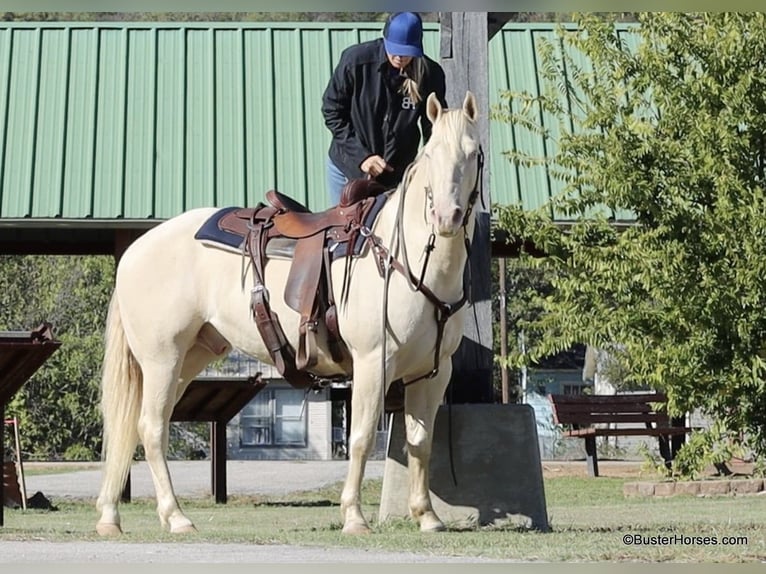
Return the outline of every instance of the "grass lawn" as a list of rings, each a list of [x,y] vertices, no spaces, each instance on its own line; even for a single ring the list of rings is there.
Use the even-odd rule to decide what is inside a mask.
[[[339,507],[340,484],[325,489],[279,497],[231,497],[227,505],[217,505],[209,499],[181,499],[181,505],[200,530],[194,535],[174,536],[161,530],[152,500],[143,499],[121,506],[125,542],[219,542],[260,544],[281,543],[326,547],[351,547],[436,554],[549,561],[630,561],[745,562],[766,560],[766,496],[752,496],[705,498],[684,496],[667,499],[624,499],[621,486],[630,478],[560,476],[545,479],[546,496],[551,532],[524,531],[514,527],[489,527],[422,535],[408,519],[378,524],[376,520],[381,487],[381,480],[365,480],[364,489],[365,513],[375,529],[371,536],[353,537],[342,535]],[[94,530],[97,514],[92,501],[53,501],[58,511],[5,510],[5,526],[0,529],[0,540],[44,539],[58,541],[99,539]],[[724,537],[745,537],[732,545],[724,543]],[[637,537],[639,544],[625,544],[624,536]],[[665,536],[667,540],[650,539]]]

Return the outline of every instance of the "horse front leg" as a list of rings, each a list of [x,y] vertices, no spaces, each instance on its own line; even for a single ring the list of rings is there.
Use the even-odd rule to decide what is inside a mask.
[[[417,381],[405,388],[405,423],[408,457],[409,487],[409,509],[411,517],[418,522],[421,531],[426,532],[442,531],[446,528],[434,511],[432,505],[429,488],[430,478],[430,460],[432,448],[435,417],[451,375],[451,360],[441,362],[436,378]]]
[[[378,361],[361,361],[355,360],[352,396],[351,423],[349,442],[349,454],[348,473],[341,496],[341,513],[344,524],[343,532],[347,534],[366,534],[370,532],[370,528],[361,511],[361,498],[360,493],[366,462],[373,447],[377,424],[382,411],[382,375]]]

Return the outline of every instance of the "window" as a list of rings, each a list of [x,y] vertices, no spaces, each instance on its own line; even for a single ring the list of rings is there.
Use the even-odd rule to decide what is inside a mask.
[[[563,384],[563,394],[568,395],[582,395],[582,385],[577,385]]]
[[[240,413],[240,440],[241,446],[306,446],[306,420],[304,404],[305,394],[303,390],[287,388],[283,389],[263,389]]]

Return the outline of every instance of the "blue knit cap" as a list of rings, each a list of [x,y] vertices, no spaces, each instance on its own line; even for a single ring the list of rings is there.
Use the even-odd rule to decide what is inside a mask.
[[[393,56],[423,57],[422,38],[423,34],[422,21],[419,15],[411,12],[394,13],[388,20],[384,29],[384,44],[387,53]]]

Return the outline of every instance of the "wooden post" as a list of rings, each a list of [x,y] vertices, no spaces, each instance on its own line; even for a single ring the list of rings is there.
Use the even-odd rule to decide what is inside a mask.
[[[461,107],[467,90],[473,91],[480,113],[480,136],[485,158],[483,177],[483,197],[476,205],[476,226],[472,243],[472,250],[467,271],[470,275],[473,304],[468,310],[462,343],[453,357],[453,372],[448,395],[454,403],[489,403],[495,401],[492,382],[493,360],[491,297],[491,274],[490,215],[488,211],[490,204],[488,162],[489,152],[488,20],[486,12],[444,12],[440,14],[441,30],[440,61],[446,76],[446,97],[449,108]]]
[[[130,503],[132,494],[131,490],[131,472],[129,471],[127,475],[126,479],[121,496],[121,502],[126,503]]]
[[[14,429],[14,437],[19,475],[18,477],[20,488],[22,508],[23,510],[27,510],[27,499],[25,478],[23,466],[23,459],[20,440],[19,419],[16,417],[11,418]]]
[[[597,448],[595,436],[589,436],[585,438],[585,443],[587,467],[589,476],[595,477],[599,476]]]
[[[3,421],[2,430],[0,433],[0,527],[4,526],[4,515],[5,495],[4,480],[5,450],[4,440],[5,434],[5,408],[6,404],[4,398],[0,397],[0,421]]]
[[[227,501],[227,476],[226,472],[227,456],[226,433],[227,420],[218,420],[210,423],[211,437],[212,495],[213,493],[216,503],[225,504]]]

